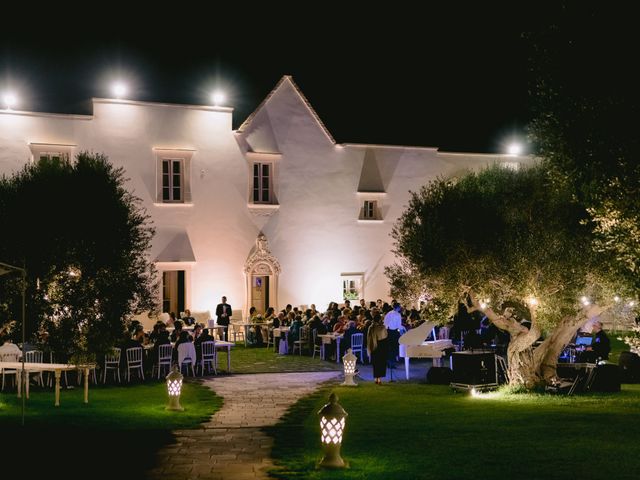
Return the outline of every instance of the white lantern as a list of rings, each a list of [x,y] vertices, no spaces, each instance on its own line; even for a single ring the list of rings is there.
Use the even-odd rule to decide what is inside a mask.
[[[182,386],[183,376],[178,370],[177,366],[174,365],[173,369],[166,378],[167,384],[167,388],[169,399],[169,403],[167,407],[168,410],[182,411],[185,409],[180,405],[179,400],[181,393]]]
[[[344,381],[341,385],[348,386],[356,386],[358,385],[354,382],[354,378],[356,374],[356,367],[357,357],[352,354],[351,348],[348,348],[347,353],[343,356],[344,376]]]
[[[347,415],[346,411],[337,403],[338,398],[333,392],[329,398],[329,402],[317,413],[320,417],[321,440],[324,451],[324,456],[319,465],[320,467],[329,468],[343,468],[347,465],[341,457],[340,452]]]

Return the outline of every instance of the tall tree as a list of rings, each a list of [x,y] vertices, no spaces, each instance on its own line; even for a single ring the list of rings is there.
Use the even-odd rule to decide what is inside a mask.
[[[7,262],[25,266],[28,273],[27,331],[33,333],[40,329],[47,330],[51,347],[62,355],[88,351],[99,353],[111,348],[122,336],[128,315],[155,308],[157,286],[154,268],[148,257],[148,250],[154,231],[139,200],[126,189],[123,168],[113,168],[105,155],[81,152],[74,161],[42,161],[27,165],[17,175],[0,179],[0,224],[7,226],[10,234],[5,235],[0,246],[0,258]],[[16,282],[0,282],[1,295],[0,322],[5,323],[11,320],[10,311],[16,318],[15,297]]]
[[[512,334],[508,350],[510,382],[529,388],[551,380],[555,375],[556,360],[578,327],[607,307],[614,291],[621,295],[623,287],[616,272],[612,270],[606,252],[592,252],[593,235],[587,212],[568,189],[560,189],[549,181],[545,170],[538,165],[515,172],[497,165],[477,173],[469,173],[456,181],[436,180],[412,195],[409,205],[392,230],[398,262],[385,270],[392,286],[392,294],[397,295],[407,284],[407,276],[411,276],[414,285],[418,278],[427,296],[437,307],[430,312],[436,319],[443,320],[453,315],[459,303],[464,303],[469,311],[481,311],[499,328]],[[532,323],[530,328],[521,325],[516,314],[519,310],[527,313]],[[547,339],[533,351],[532,345],[544,332]],[[580,301],[583,296],[588,298],[589,305]]]

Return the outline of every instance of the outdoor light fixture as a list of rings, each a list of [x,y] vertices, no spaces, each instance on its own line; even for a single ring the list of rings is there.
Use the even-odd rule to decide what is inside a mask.
[[[620,302],[620,298],[617,294],[615,297],[614,295],[614,300],[616,303]]]
[[[356,374],[356,365],[357,357],[352,353],[352,349],[348,348],[347,353],[343,356],[344,374],[344,381],[341,385],[348,386],[356,386],[358,385],[354,382],[354,378]]]
[[[172,371],[168,374],[166,378],[167,384],[167,388],[169,399],[169,403],[166,410],[182,411],[185,409],[180,405],[179,400],[181,393],[182,386],[183,376],[178,370],[177,365],[174,365]]]
[[[321,440],[324,451],[324,456],[318,466],[328,468],[344,468],[346,465],[340,454],[341,447],[347,414],[343,408],[337,402],[338,398],[334,393],[330,393],[329,402],[317,413],[320,417]]]
[[[538,299],[532,296],[528,298],[527,301],[528,304],[534,306],[538,305]]]
[[[126,85],[121,82],[117,82],[113,84],[112,89],[112,94],[113,94],[115,98],[120,99],[124,97],[127,93],[128,90]]]
[[[211,94],[211,100],[214,105],[215,106],[219,106],[223,103],[225,102],[225,94],[219,91],[216,91]]]
[[[586,296],[582,296],[584,297],[581,297],[581,301],[584,306],[588,306],[590,305],[590,301]]]
[[[7,92],[3,94],[3,101],[6,110],[11,110],[13,107],[17,102],[17,98],[15,94],[11,92]]]
[[[507,152],[508,154],[513,156],[517,156],[521,154],[523,149],[521,144],[516,142],[513,142],[509,144],[507,148]]]

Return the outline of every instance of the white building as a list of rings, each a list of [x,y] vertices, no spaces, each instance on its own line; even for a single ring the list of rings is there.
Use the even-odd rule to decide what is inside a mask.
[[[157,232],[150,254],[163,276],[162,300],[165,311],[214,310],[222,295],[226,295],[232,307],[246,311],[252,304],[262,311],[267,304],[281,309],[287,302],[295,305],[315,303],[321,310],[331,301],[342,301],[345,288],[354,298],[387,299],[390,291],[383,271],[392,261],[390,230],[408,202],[409,194],[437,176],[447,177],[494,162],[513,163],[526,160],[515,156],[445,153],[435,148],[337,143],[289,76],[284,76],[255,112],[236,131],[232,130],[232,108],[166,104],[110,99],[93,99],[93,116],[69,115],[0,110],[0,173],[14,173],[26,162],[37,161],[44,156],[70,156],[83,150],[105,153],[116,166],[125,166],[130,186],[152,216]],[[256,242],[261,232],[264,240]]]

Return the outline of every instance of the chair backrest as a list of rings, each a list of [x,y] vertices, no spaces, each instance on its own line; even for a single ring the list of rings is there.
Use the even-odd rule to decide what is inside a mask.
[[[173,348],[171,344],[164,344],[158,346],[158,364],[169,364],[171,363]]]
[[[25,362],[28,363],[43,363],[43,351],[33,350],[25,353]]]
[[[143,351],[142,347],[133,347],[126,350],[126,356],[128,365],[130,366],[133,364],[142,364],[142,357]]]
[[[196,354],[194,344],[190,342],[185,343],[178,344],[178,364],[180,365],[188,359],[190,360],[192,364],[196,364]]]
[[[201,343],[202,351],[202,355],[203,359],[212,358],[216,357],[215,356],[215,341],[206,341]]]
[[[105,365],[110,364],[116,364],[116,365],[120,363],[121,349],[119,348],[114,348],[111,353],[106,354],[105,357]]]
[[[7,362],[17,362],[19,357],[18,354],[8,353],[9,354],[0,355],[0,361]]]
[[[356,333],[351,336],[351,345],[352,351],[355,349],[362,349],[363,347],[363,339],[364,335],[361,333]]]
[[[308,342],[309,334],[309,328],[308,326],[304,326],[300,328],[300,341],[306,342],[307,340]]]

